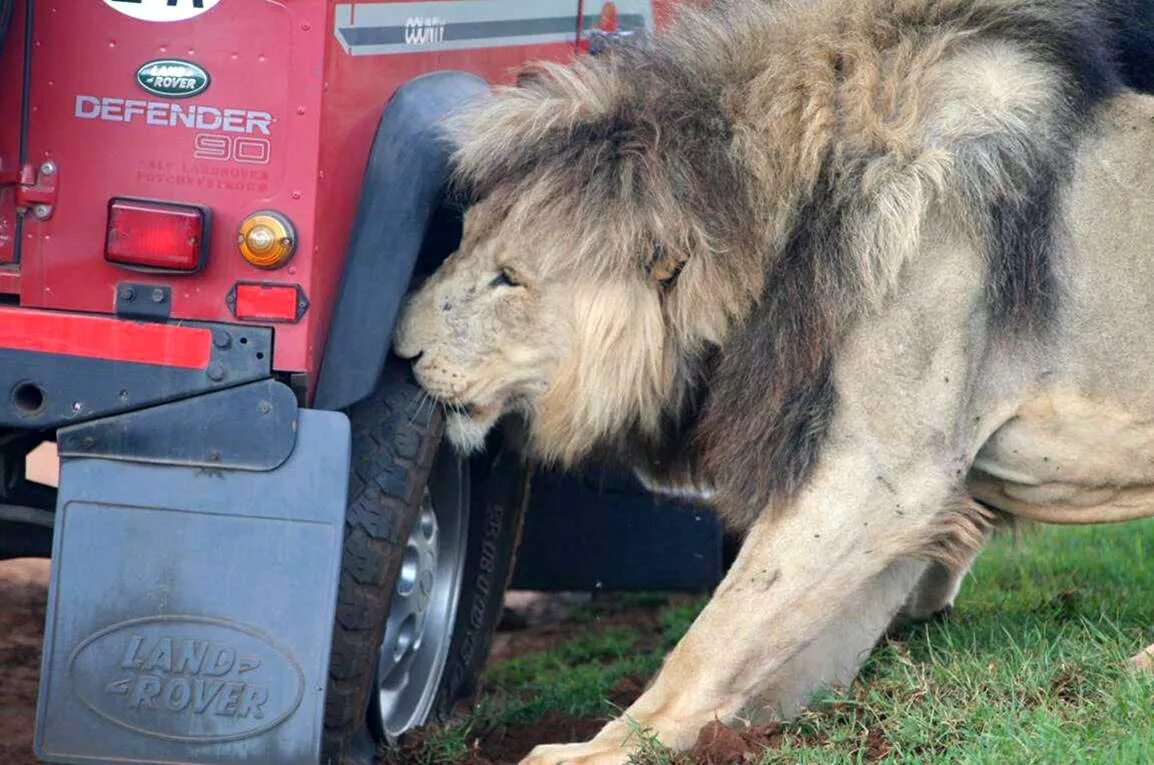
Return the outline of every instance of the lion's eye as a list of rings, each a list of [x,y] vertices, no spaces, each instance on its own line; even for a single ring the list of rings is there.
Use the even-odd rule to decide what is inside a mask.
[[[519,285],[506,269],[502,269],[491,281],[489,287],[496,287],[503,286],[508,287],[514,287]]]

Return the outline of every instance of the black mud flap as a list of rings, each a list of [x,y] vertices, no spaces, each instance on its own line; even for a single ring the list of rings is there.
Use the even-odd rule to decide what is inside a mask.
[[[108,454],[132,439],[121,438],[100,457],[63,457],[35,743],[37,756],[54,763],[172,763],[213,765],[238,762],[314,765],[319,761],[325,687],[338,583],[349,464],[349,423],[343,414],[294,408],[291,452],[272,469],[230,468],[227,449],[215,467],[184,455],[173,464],[147,464]]]

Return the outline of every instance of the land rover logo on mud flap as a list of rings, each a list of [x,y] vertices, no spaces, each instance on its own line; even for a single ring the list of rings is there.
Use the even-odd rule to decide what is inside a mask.
[[[136,71],[136,82],[145,90],[154,95],[171,98],[186,98],[202,93],[209,85],[211,80],[206,70],[194,63],[178,60],[163,59],[147,62]]]
[[[76,694],[93,712],[110,722],[143,735],[173,741],[201,743],[222,742],[254,737],[282,723],[302,704],[305,676],[293,655],[259,630],[234,621],[194,616],[171,615],[136,619],[115,624],[91,635],[76,647],[68,662],[68,678]]]

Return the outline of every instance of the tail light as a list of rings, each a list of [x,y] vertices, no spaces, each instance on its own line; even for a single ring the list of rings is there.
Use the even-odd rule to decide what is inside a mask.
[[[207,249],[210,217],[207,210],[197,206],[119,198],[110,200],[105,256],[108,262],[131,269],[183,273],[194,273],[203,266]]]
[[[252,265],[267,270],[282,267],[292,256],[296,247],[296,235],[294,227],[287,217],[278,212],[270,210],[261,210],[247,217],[242,223],[237,238],[238,248],[243,258]]]

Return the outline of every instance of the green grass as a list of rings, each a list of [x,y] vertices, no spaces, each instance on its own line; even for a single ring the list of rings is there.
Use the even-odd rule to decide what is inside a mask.
[[[1133,524],[1084,528],[1046,528],[996,540],[979,560],[949,619],[917,625],[890,637],[875,650],[858,680],[848,691],[825,693],[802,718],[782,726],[779,745],[762,753],[760,763],[860,763],[878,758],[897,763],[1154,763],[1154,681],[1126,670],[1125,659],[1154,640],[1154,521]],[[434,733],[421,746],[442,752],[444,758],[419,760],[434,765],[460,763],[470,741],[499,726],[529,724],[548,709],[579,716],[606,716],[614,712],[604,700],[623,678],[646,676],[659,666],[662,653],[682,635],[701,603],[665,609],[656,639],[626,627],[595,629],[596,603],[584,615],[586,624],[569,643],[554,651],[524,655],[489,669],[485,683],[487,693],[466,721]],[[638,760],[648,765],[680,762],[651,745]]]
[[[762,762],[860,762],[862,730],[879,729],[891,749],[887,761],[961,763],[1154,763],[1154,681],[1127,671],[1125,659],[1154,640],[1154,596],[1154,524],[1147,522],[1122,526],[1082,528],[1044,528],[1017,539],[1000,538],[983,554],[960,596],[951,619],[917,626],[877,648],[855,686],[842,695],[830,695],[785,730],[799,734]]]

